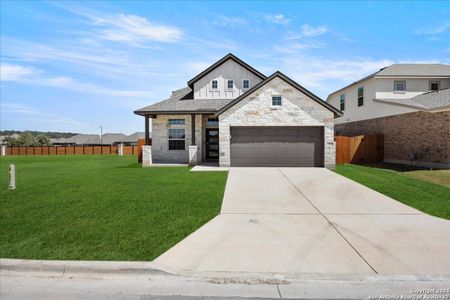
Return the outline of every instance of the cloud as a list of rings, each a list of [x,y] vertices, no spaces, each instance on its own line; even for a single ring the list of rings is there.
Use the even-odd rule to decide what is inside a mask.
[[[435,27],[433,28],[420,29],[415,31],[414,33],[416,34],[423,35],[431,35],[440,34],[445,32],[450,29],[450,22],[443,24]]]
[[[276,24],[287,25],[290,21],[291,20],[287,18],[282,14],[267,14],[264,19],[268,22]]]
[[[183,33],[178,27],[156,24],[151,22],[143,17],[135,15],[118,14],[113,16],[95,16],[91,18],[94,25],[102,29],[98,29],[99,37],[110,41],[126,43],[134,46],[138,46],[147,41],[152,41],[168,43],[179,41],[183,37]]]
[[[59,88],[62,88],[79,92],[91,94],[98,94],[110,96],[129,97],[147,97],[151,95],[150,91],[136,90],[121,90],[113,89],[89,83],[85,83],[69,77],[62,76],[52,77],[45,75],[43,71],[37,70],[31,67],[9,64],[1,64],[0,69],[2,72],[1,77],[2,81],[12,81],[26,84]]]
[[[279,53],[283,53],[287,54],[292,53],[296,53],[301,50],[315,48],[322,48],[326,47],[326,43],[320,42],[308,41],[304,41],[306,42],[295,42],[282,45],[275,45],[274,47],[274,51]]]
[[[22,117],[27,120],[27,122],[41,123],[55,125],[76,126],[85,125],[82,122],[69,118],[64,117],[60,115],[56,115],[52,114],[44,113],[35,108],[33,108],[17,102],[1,102],[1,110],[3,115],[10,117],[14,115],[16,117]]]
[[[301,28],[301,32],[303,36],[311,37],[315,37],[323,34],[327,32],[328,31],[327,27],[323,25],[314,27],[308,24],[304,24]]]
[[[239,17],[231,16],[217,15],[214,20],[210,21],[206,23],[214,26],[225,27],[229,26],[230,27],[238,27],[243,26],[247,24],[247,20],[244,20],[246,19]]]
[[[18,65],[6,64],[6,63],[0,65],[0,80],[3,81],[11,81],[18,80],[28,75],[32,74],[36,72],[33,68]]]

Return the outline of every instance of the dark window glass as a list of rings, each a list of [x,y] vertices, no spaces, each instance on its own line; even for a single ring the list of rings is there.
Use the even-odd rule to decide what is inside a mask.
[[[282,104],[282,97],[280,96],[272,96],[272,105],[275,106],[281,106]]]
[[[440,90],[440,82],[438,81],[430,81],[430,90],[432,91],[436,91]]]
[[[340,110],[343,111],[345,110],[345,94],[341,94],[343,95],[340,95]]]
[[[406,91],[406,81],[394,81],[394,91],[402,91],[400,92]]]
[[[227,88],[229,89],[233,89],[234,84],[233,80],[228,80],[227,83]]]
[[[207,125],[212,126],[217,126],[219,121],[218,122],[218,118],[208,118],[207,123]]]
[[[218,81],[217,80],[213,80],[212,83],[212,87],[213,89],[217,89],[218,87]]]
[[[243,80],[243,89],[248,89],[249,87],[249,80]]]
[[[361,88],[358,88],[358,107],[363,106],[364,104],[364,91],[363,87],[359,87]]]
[[[169,119],[169,125],[183,125],[185,124],[185,120],[183,119]]]
[[[185,150],[185,129],[174,128],[170,128],[169,131],[169,150]]]

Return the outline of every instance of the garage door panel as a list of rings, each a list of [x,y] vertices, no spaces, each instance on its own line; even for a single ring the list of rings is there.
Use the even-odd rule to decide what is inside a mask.
[[[265,166],[269,167],[284,166],[303,166],[307,167],[318,166],[323,166],[323,127],[231,127],[231,166]]]

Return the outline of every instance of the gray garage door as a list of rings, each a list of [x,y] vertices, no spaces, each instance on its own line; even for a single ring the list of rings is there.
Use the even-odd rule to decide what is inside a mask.
[[[323,146],[324,142],[323,131],[323,127],[231,127],[231,166],[258,167],[276,167],[281,166],[304,167],[323,166],[323,159],[324,153]]]

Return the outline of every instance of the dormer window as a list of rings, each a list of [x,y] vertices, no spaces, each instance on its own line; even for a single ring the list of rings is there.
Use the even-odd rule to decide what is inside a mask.
[[[218,81],[216,80],[212,80],[211,84],[211,88],[214,89],[218,89]]]
[[[243,82],[242,87],[243,85],[243,89],[249,89],[249,84],[250,84],[248,79],[244,79]]]
[[[234,81],[230,79],[228,80],[227,81],[227,88],[229,89],[233,89],[234,87]]]
[[[282,104],[282,97],[280,96],[272,96],[272,106],[281,106]]]

